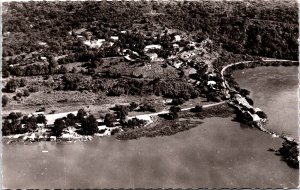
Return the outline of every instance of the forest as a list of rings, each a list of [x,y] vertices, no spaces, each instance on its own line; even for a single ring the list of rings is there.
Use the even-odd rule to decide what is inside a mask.
[[[43,48],[37,41],[41,41],[47,43],[46,53],[64,54],[73,49],[77,42],[67,33],[73,29],[85,28],[93,33],[98,38],[106,38],[111,35],[115,35],[122,30],[130,30],[136,32],[149,32],[153,31],[159,27],[166,28],[177,29],[192,34],[196,40],[201,40],[208,37],[219,43],[224,49],[230,52],[236,53],[296,60],[298,59],[297,47],[298,27],[298,10],[296,1],[280,1],[273,0],[269,1],[225,1],[219,2],[211,1],[153,2],[142,1],[136,2],[105,2],[95,2],[87,1],[83,3],[79,2],[6,2],[3,5],[3,45],[4,47],[3,56],[6,57],[37,51]],[[79,48],[78,51],[83,50]]]

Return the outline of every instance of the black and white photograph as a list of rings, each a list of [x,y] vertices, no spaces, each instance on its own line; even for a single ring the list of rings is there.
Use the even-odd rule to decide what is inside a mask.
[[[299,185],[299,129],[298,114],[299,18],[299,2],[295,0],[132,0],[92,1],[14,1],[4,0],[1,4],[2,31],[1,36],[2,45],[1,74],[2,93],[1,132],[1,189],[164,189],[215,188],[297,189]]]

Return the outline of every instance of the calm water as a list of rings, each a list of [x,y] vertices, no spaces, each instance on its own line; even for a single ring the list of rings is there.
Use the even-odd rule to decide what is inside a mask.
[[[128,141],[119,141],[113,138],[95,138],[91,141],[59,144],[48,142],[35,143],[28,145],[17,144],[3,145],[3,176],[4,187],[9,188],[101,188],[109,187],[114,188],[160,187],[164,188],[211,187],[298,187],[298,170],[289,168],[285,162],[280,161],[281,158],[266,150],[270,148],[278,149],[283,141],[256,130],[232,121],[231,118],[213,118],[204,120],[204,124],[190,130],[167,137],[146,138]],[[277,88],[277,82],[270,83],[283,93],[290,89],[291,93],[296,93],[296,89],[288,88],[284,85],[279,85],[283,88]],[[284,74],[286,78],[294,77],[294,70],[287,71],[288,75]],[[278,93],[262,94],[268,100]],[[290,120],[296,120],[297,115],[292,114]],[[277,111],[283,113],[283,108]],[[293,101],[296,105],[297,98]],[[43,149],[49,151],[43,153]],[[279,77],[279,81],[284,80]]]
[[[283,132],[292,136],[293,138],[298,139],[298,71],[298,67],[294,66],[295,67],[261,67],[253,69],[247,69],[242,71],[238,71],[233,74],[236,80],[242,88],[245,88],[251,91],[251,95],[250,95],[254,102],[254,106],[260,108],[267,113],[269,120],[267,127],[278,133],[282,133]]]

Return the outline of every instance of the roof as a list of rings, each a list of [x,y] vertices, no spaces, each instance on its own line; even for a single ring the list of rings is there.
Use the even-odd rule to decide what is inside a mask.
[[[144,51],[148,51],[150,49],[161,49],[162,47],[162,46],[158,44],[159,45],[153,45],[155,44],[151,45],[147,45],[144,49]]]
[[[120,39],[119,38],[118,36],[111,36],[111,39],[116,40]]]
[[[181,40],[181,37],[178,35],[176,35],[175,37],[174,35],[175,39],[174,41],[176,41],[176,42]]]
[[[211,80],[207,82],[207,85],[215,85],[216,83],[217,82]]]

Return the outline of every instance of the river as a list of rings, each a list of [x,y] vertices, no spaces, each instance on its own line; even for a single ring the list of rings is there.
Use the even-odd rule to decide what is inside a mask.
[[[209,118],[196,128],[170,136],[150,138],[142,138],[138,140],[122,141],[117,140],[113,137],[95,138],[91,141],[66,143],[45,142],[33,143],[28,145],[14,144],[3,145],[3,183],[5,188],[119,188],[136,188],[140,187],[147,188],[164,188],[213,187],[217,188],[226,187],[248,188],[253,187],[267,188],[298,187],[298,170],[290,168],[281,158],[268,150],[270,148],[277,149],[281,146],[282,140],[278,138],[274,138],[258,130],[233,121],[232,118]],[[298,85],[289,88],[285,85],[278,85],[279,81],[283,81],[282,77],[294,78],[294,70],[285,67],[286,72],[277,72],[273,82],[267,84],[278,91],[275,93],[260,94],[266,99],[273,98],[279,94],[285,94],[288,89],[292,94],[297,92]],[[294,112],[289,118],[289,122],[298,120]],[[245,70],[242,78],[246,78],[248,70]],[[297,99],[292,99],[286,102],[292,102],[297,103]],[[287,111],[283,109],[278,109],[279,114]],[[270,78],[266,75],[258,75],[264,78]],[[258,107],[264,108],[256,101]],[[269,72],[269,68],[261,72]],[[256,74],[249,71],[249,75]],[[271,128],[273,121],[269,121]],[[273,106],[271,103],[265,106]],[[272,115],[268,114],[270,119]],[[290,95],[295,97],[298,95]],[[242,84],[240,80],[237,81]]]

